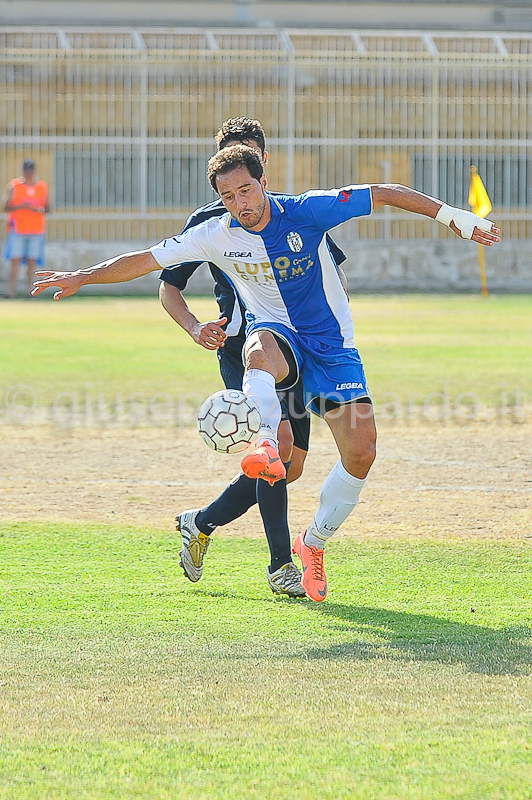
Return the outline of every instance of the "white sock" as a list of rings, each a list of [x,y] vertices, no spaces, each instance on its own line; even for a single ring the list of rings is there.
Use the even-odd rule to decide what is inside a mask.
[[[326,542],[336,531],[349,515],[358,502],[360,493],[366,482],[366,479],[359,479],[347,472],[339,460],[334,466],[324,482],[320,492],[320,503],[314,519],[305,534],[304,540],[307,545],[323,548]]]
[[[257,447],[261,445],[266,443],[269,444],[277,450],[279,449],[278,441],[273,439],[270,437],[261,437],[256,440],[256,445]]]
[[[252,369],[245,372],[243,380],[243,392],[254,400],[259,409],[262,421],[258,436],[258,441],[270,440],[277,448],[277,433],[281,418],[281,407],[275,389],[275,381],[274,376],[264,370]]]

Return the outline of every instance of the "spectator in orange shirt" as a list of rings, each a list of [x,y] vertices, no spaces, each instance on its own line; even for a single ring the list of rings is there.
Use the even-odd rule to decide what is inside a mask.
[[[12,230],[9,236],[9,256],[11,260],[11,266],[9,290],[9,297],[16,297],[16,284],[19,266],[24,259],[28,264],[28,294],[31,290],[36,263],[42,258],[45,234],[45,215],[50,209],[47,184],[43,181],[37,179],[35,162],[31,159],[26,159],[23,164],[23,178],[12,180],[5,208],[9,215],[9,221],[12,226]]]

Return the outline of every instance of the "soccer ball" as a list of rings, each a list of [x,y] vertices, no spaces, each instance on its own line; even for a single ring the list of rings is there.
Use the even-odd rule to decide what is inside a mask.
[[[261,425],[260,413],[253,401],[240,391],[224,389],[213,394],[207,398],[201,406],[198,413],[198,429],[201,437],[208,446],[218,452],[231,454],[240,452],[247,448],[257,435]]]

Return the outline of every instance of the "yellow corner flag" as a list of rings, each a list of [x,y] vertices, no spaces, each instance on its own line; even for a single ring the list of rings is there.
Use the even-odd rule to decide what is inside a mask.
[[[468,201],[473,213],[483,218],[487,216],[492,209],[492,205],[476,166],[470,166],[470,185]],[[478,249],[481,283],[481,292],[484,297],[488,297],[488,292],[485,267],[485,255],[483,246],[479,244]]]
[[[475,166],[470,166],[470,185],[468,202],[471,207],[472,212],[480,217],[484,218],[489,214],[492,209],[492,205],[481,178]]]

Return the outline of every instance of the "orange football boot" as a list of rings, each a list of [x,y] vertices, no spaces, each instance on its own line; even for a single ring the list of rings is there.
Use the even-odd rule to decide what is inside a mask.
[[[254,452],[244,457],[241,463],[242,470],[246,476],[252,479],[262,478],[268,481],[270,485],[286,477],[286,471],[280,457],[277,449],[267,442],[264,442],[255,447]]]
[[[323,562],[324,556],[324,549],[318,548],[312,545],[308,547],[304,541],[304,536],[305,532],[301,532],[294,542],[292,552],[300,558],[302,563],[302,578],[301,583],[306,592],[308,597],[317,602],[323,601],[327,595],[327,581]]]

